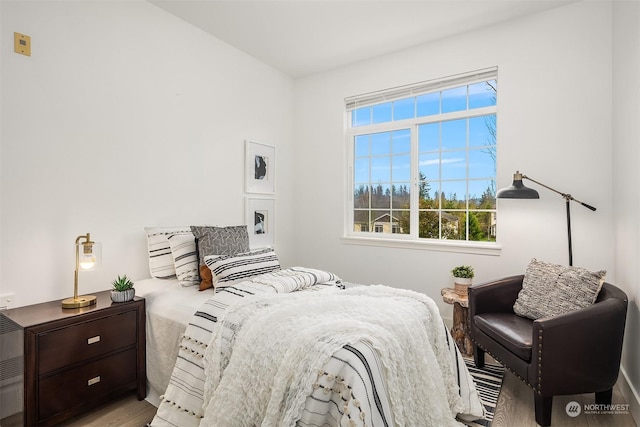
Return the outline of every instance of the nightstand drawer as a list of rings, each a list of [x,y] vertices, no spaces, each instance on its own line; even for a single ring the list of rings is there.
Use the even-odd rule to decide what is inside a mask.
[[[38,395],[39,407],[38,411],[40,420],[44,420],[57,414],[75,407],[80,406],[99,399],[124,387],[130,388],[137,381],[136,360],[136,349],[130,349],[103,359],[98,360],[41,380]]]
[[[132,345],[136,345],[137,330],[136,311],[132,310],[116,315],[82,323],[45,333],[39,334],[37,338],[39,370],[40,375],[98,356]]]

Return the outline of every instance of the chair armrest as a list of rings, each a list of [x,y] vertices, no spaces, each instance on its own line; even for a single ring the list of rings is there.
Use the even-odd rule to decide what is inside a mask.
[[[469,307],[469,313],[472,319],[476,314],[485,313],[498,313],[500,312],[513,313],[513,306],[522,287],[524,275],[517,275],[493,281],[473,285],[468,289]]]
[[[628,301],[615,298],[609,298],[582,309],[554,317],[538,319],[533,324],[532,361],[529,374],[530,380],[538,383],[538,387],[545,395],[581,393],[585,390],[603,391],[613,386],[618,377]]]

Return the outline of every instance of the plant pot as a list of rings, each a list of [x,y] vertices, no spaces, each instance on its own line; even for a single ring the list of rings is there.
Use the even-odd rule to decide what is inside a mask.
[[[470,285],[471,287],[472,282],[472,278],[462,278],[454,277],[454,290],[458,295],[463,296],[467,296],[468,294],[468,289]]]
[[[136,289],[132,288],[124,291],[118,291],[112,290],[111,293],[111,297],[112,301],[117,303],[126,302],[132,300],[135,296],[135,290]]]

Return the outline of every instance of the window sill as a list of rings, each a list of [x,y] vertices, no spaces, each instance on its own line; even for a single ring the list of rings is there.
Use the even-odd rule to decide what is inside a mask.
[[[384,247],[425,250],[483,255],[500,256],[502,247],[497,243],[468,242],[450,241],[440,241],[436,242],[426,241],[419,241],[404,239],[345,236],[340,239],[345,244]]]

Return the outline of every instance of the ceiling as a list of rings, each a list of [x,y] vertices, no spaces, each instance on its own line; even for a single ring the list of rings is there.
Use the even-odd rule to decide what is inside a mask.
[[[323,0],[148,0],[153,4],[211,34],[234,47],[295,78],[302,77],[418,45],[441,38],[561,6],[577,0],[353,0],[349,1]]]

